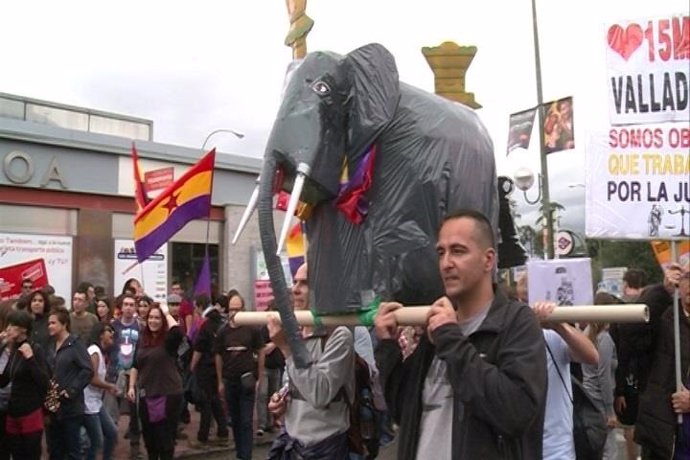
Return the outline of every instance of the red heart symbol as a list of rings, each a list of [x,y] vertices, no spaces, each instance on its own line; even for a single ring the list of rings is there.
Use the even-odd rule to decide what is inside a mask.
[[[609,46],[626,60],[639,48],[643,40],[643,34],[642,29],[637,23],[630,23],[625,30],[617,24],[610,27],[608,31],[608,42]]]

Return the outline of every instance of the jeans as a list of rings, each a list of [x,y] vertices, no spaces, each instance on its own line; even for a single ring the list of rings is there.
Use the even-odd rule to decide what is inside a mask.
[[[46,429],[46,438],[50,460],[62,460],[66,459],[73,460],[81,460],[81,442],[80,431],[83,424],[83,416],[77,416],[59,419],[52,416]]]
[[[259,384],[259,388],[257,398],[257,408],[258,426],[262,429],[271,429],[273,425],[272,421],[269,417],[267,405],[269,397],[281,388],[282,369],[270,369],[266,368],[262,379]]]
[[[111,460],[114,448],[117,441],[117,429],[104,404],[98,414],[88,414],[84,416],[84,425],[90,442],[90,446],[86,456],[86,460],[95,460],[97,452],[102,448],[103,450],[103,460]]]
[[[201,397],[198,403],[200,410],[200,421],[197,439],[202,442],[208,441],[212,418],[215,419],[217,427],[217,437],[227,439],[228,435],[227,417],[218,393],[217,385],[215,379],[210,379],[207,381],[198,379],[199,391]]]
[[[253,436],[253,416],[255,397],[255,388],[246,388],[239,380],[231,380],[225,379],[225,396],[231,421],[237,456],[238,460],[249,460],[252,458]]]

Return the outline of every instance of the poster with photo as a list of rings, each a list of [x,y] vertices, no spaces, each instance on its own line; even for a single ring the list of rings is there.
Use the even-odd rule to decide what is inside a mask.
[[[140,281],[145,293],[156,301],[161,302],[166,301],[168,290],[167,282],[168,278],[168,245],[164,244],[155,254],[141,264],[138,263],[133,240],[115,239],[114,244],[114,292],[119,294],[126,281],[131,278],[135,278]]]
[[[570,258],[568,259],[533,260],[527,262],[528,284],[528,296],[530,305],[540,300],[553,302],[560,306],[585,305],[593,305],[593,290],[591,264],[591,258]]]
[[[21,285],[22,279],[27,278],[33,281],[34,288],[40,288],[48,284],[55,288],[56,294],[67,299],[71,298],[72,284],[73,244],[72,237],[30,234],[0,233],[0,300],[13,299],[18,297],[21,293]]]

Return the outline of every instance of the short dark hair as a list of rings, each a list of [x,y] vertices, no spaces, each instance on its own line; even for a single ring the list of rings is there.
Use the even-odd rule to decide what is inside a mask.
[[[26,329],[28,335],[30,335],[32,327],[33,319],[32,315],[28,312],[24,310],[16,310],[9,313],[7,317],[7,324],[17,326]]]
[[[65,325],[67,330],[71,332],[70,323],[70,314],[67,309],[62,307],[57,307],[59,308],[54,308],[50,311],[49,316],[56,316],[58,321],[62,324]]]
[[[93,287],[93,283],[87,281],[83,281],[79,283],[77,288],[77,292],[82,291],[86,293],[87,292],[89,288]]]
[[[645,287],[647,283],[647,274],[642,270],[633,268],[626,271],[623,277],[623,281],[631,288],[635,289],[639,289]]]
[[[495,237],[492,225],[488,218],[482,213],[474,209],[458,209],[446,215],[441,225],[441,229],[448,221],[464,218],[470,219],[475,222],[475,228],[474,235],[478,242],[483,244],[488,248],[496,249]]]

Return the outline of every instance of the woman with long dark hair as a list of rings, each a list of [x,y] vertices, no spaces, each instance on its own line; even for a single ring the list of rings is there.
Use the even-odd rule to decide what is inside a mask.
[[[110,324],[113,319],[113,310],[112,305],[109,298],[105,296],[101,296],[96,298],[96,315],[101,323]]]
[[[41,460],[41,443],[44,427],[43,404],[48,388],[49,377],[47,365],[40,347],[32,347],[29,341],[33,319],[30,313],[23,311],[12,311],[7,318],[7,326],[4,339],[10,351],[9,361],[0,375],[0,388],[11,384],[5,424],[7,450],[13,459]]]
[[[166,307],[154,304],[149,311],[146,323],[136,349],[133,366],[130,372],[128,398],[133,402],[136,397],[135,389],[138,382],[140,390],[139,414],[142,426],[142,432],[149,460],[168,460],[173,458],[176,431],[183,398],[183,389],[182,380],[177,367],[177,352],[183,336],[175,319],[169,313]]]

